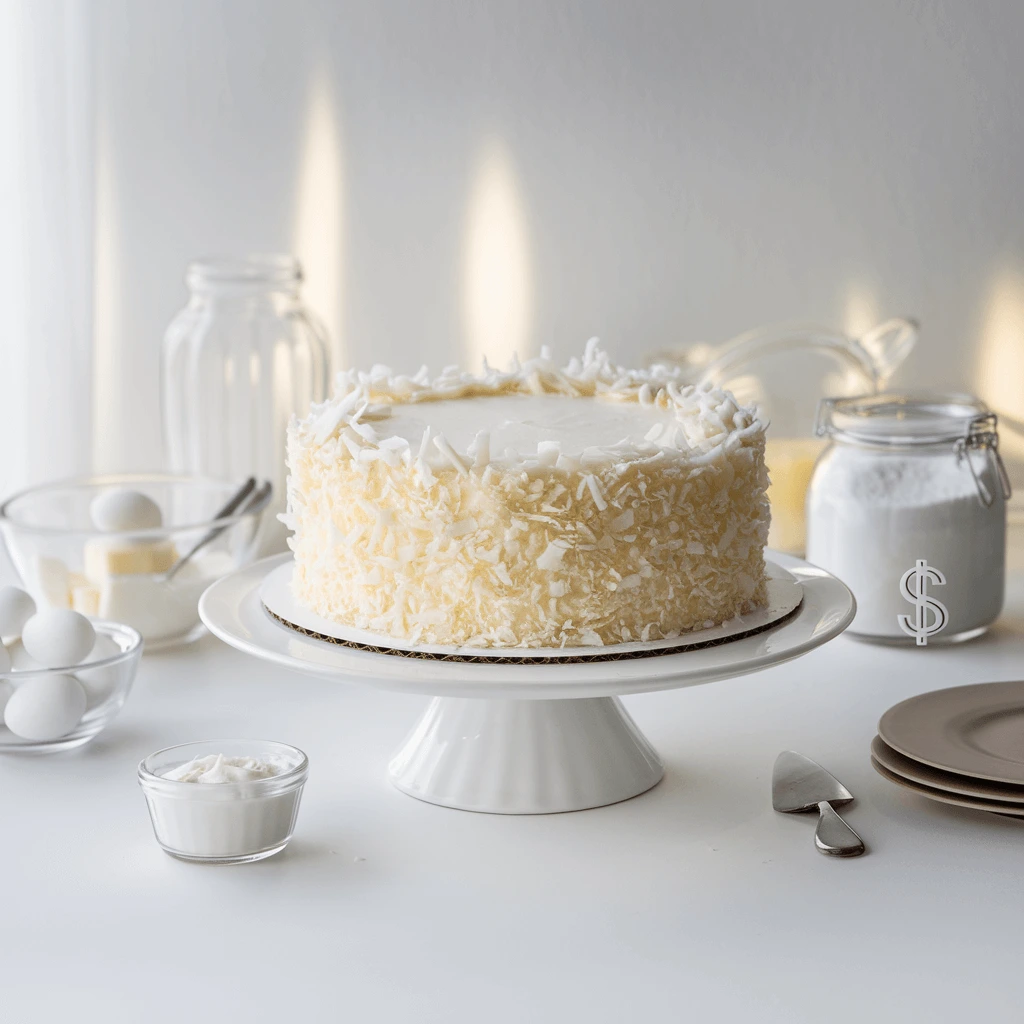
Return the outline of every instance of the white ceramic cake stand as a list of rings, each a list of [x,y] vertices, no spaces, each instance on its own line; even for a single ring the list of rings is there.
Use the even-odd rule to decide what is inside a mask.
[[[432,701],[389,766],[391,781],[402,792],[429,802],[466,810],[516,814],[561,812],[605,805],[637,796],[657,784],[664,774],[660,758],[623,707],[619,695],[692,686],[746,674],[797,658],[840,634],[854,618],[855,602],[847,587],[827,573],[791,556],[771,553],[770,558],[797,579],[804,590],[801,606],[783,622],[760,633],[713,646],[627,660],[532,664],[431,660],[360,650],[307,637],[271,618],[259,599],[262,580],[291,556],[269,558],[222,578],[204,593],[198,610],[210,632],[242,652],[314,676],[356,681],[382,689],[431,696]]]

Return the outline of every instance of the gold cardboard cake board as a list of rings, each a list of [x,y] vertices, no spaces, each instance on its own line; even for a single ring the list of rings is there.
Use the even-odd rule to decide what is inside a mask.
[[[797,605],[785,614],[773,620],[727,636],[666,647],[662,646],[648,650],[614,651],[576,656],[566,655],[551,658],[540,655],[505,655],[494,653],[493,649],[486,655],[474,655],[397,649],[328,636],[291,622],[272,611],[261,601],[262,606],[267,614],[278,623],[304,636],[332,644],[370,653],[413,659],[430,660],[443,662],[492,663],[507,665],[537,665],[570,664],[621,661],[656,657],[721,646],[771,630],[786,623],[798,613],[803,603],[801,598]]]
[[[622,661],[719,646],[732,640],[747,638],[790,620],[803,602],[803,587],[793,575],[776,563],[766,559],[767,590],[766,603],[754,611],[720,624],[682,634],[670,640],[628,641],[602,646],[542,647],[484,647],[411,643],[406,639],[342,624],[311,611],[295,599],[291,586],[293,562],[283,561],[264,576],[258,588],[258,598],[264,610],[275,624],[306,637],[354,650],[429,660],[475,663],[494,661],[501,664],[535,664],[540,665]]]

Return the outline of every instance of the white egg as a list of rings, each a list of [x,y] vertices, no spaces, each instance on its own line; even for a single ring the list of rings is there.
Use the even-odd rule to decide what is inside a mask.
[[[152,499],[138,491],[122,488],[118,488],[102,492],[91,502],[90,513],[94,526],[99,530],[113,533],[158,528],[162,525],[162,516],[160,508]]]
[[[71,732],[79,723],[86,709],[86,694],[80,683],[72,676],[54,673],[27,680],[19,686],[9,698],[4,709],[4,721],[8,728],[18,736],[28,740],[41,741],[55,740]]]
[[[12,670],[16,672],[38,670],[43,667],[27,654],[21,639],[14,641],[7,646],[7,651],[10,657]]]
[[[11,638],[20,636],[25,623],[35,614],[36,608],[35,602],[29,594],[20,588],[12,586],[0,587],[0,637],[6,637]]]
[[[69,609],[51,609],[35,614],[23,627],[21,641],[29,656],[46,668],[66,667],[78,664],[87,656],[94,646],[96,637],[94,628],[86,617]]]
[[[116,689],[125,669],[123,663],[97,668],[88,668],[90,664],[106,659],[121,653],[121,648],[112,638],[104,634],[97,634],[95,644],[83,666],[74,674],[85,690],[87,698],[87,706],[92,709],[105,701]]]
[[[87,666],[95,662],[105,660],[121,652],[121,647],[112,637],[103,633],[96,633],[94,645],[87,657],[83,660],[82,665]]]
[[[10,653],[4,644],[0,641],[0,674],[11,670],[12,665]]]
[[[0,680],[0,721],[2,721],[5,707],[14,691],[15,693],[15,688],[12,683],[6,680]]]

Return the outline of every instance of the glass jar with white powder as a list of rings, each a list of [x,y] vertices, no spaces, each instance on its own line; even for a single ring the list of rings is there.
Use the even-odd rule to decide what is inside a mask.
[[[999,452],[996,417],[978,400],[966,395],[885,393],[859,398],[825,399],[819,408],[817,434],[830,442],[816,465],[807,497],[807,559],[839,577],[853,591],[859,609],[849,632],[862,638],[884,642],[924,645],[970,639],[984,632],[1000,613],[1004,598],[1006,503],[1011,490]]]

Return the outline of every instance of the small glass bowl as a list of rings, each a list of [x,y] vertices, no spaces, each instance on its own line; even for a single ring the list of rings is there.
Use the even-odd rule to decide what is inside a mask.
[[[238,489],[238,482],[191,476],[143,474],[95,476],[46,484],[21,492],[0,505],[0,527],[19,575],[39,607],[71,607],[90,617],[123,622],[140,631],[150,651],[195,640],[205,632],[198,615],[198,599],[212,582],[253,560],[261,516],[271,496],[244,513],[214,518],[216,513]],[[114,487],[135,489],[152,498],[161,509],[164,524],[161,528],[107,534],[94,529],[89,508],[95,496]],[[223,530],[168,580],[163,575],[170,566],[215,527]]]
[[[268,858],[284,849],[292,836],[308,771],[308,757],[299,749],[279,742],[235,739],[192,742],[165,748],[150,755],[139,764],[138,777],[146,799],[156,840],[165,852],[181,860],[225,864],[243,863]],[[241,782],[221,783],[184,782],[163,778],[166,773],[198,757],[216,755],[252,757],[277,757],[286,759],[290,766],[283,773],[267,778]]]
[[[74,666],[50,669],[28,668],[0,673],[0,689],[7,691],[8,685],[15,690],[34,680],[55,674],[70,675],[77,679],[86,692],[86,711],[72,731],[56,739],[42,741],[22,739],[0,724],[0,753],[51,753],[72,749],[88,743],[110,723],[124,704],[136,674],[143,648],[143,639],[135,629],[118,623],[93,621],[98,640],[86,662]],[[19,640],[7,645],[14,665],[24,664],[27,658]]]

